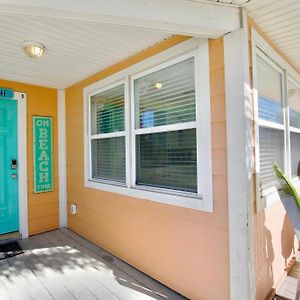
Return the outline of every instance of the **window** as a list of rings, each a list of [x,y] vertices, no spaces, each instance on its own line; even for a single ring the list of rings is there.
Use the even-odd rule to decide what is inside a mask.
[[[283,73],[281,69],[277,66],[262,53],[258,52],[256,59],[257,79],[258,109],[259,137],[260,161],[260,179],[261,189],[265,189],[274,185],[277,181],[275,177],[272,162],[277,162],[281,168],[284,168],[284,136],[282,84],[283,80],[282,75]]]
[[[288,82],[288,99],[289,111],[290,127],[291,161],[291,171],[292,177],[299,176],[300,174],[300,86],[295,83],[291,78]]]
[[[105,180],[114,182],[125,183],[125,133],[124,110],[124,84],[107,89],[91,96],[91,133],[90,137],[91,145],[91,167],[91,178],[95,180]]]
[[[208,69],[208,50],[207,43],[203,43],[204,51],[197,50],[160,64],[158,56],[151,58],[154,66],[145,70],[143,62],[123,72],[123,80],[118,73],[115,77],[122,81],[114,81],[114,76],[97,85],[86,88],[86,115],[88,120],[86,146],[86,153],[87,161],[85,180],[86,186],[155,201],[208,211],[212,211],[212,187],[210,130],[209,78]],[[203,66],[203,71],[198,69]]]
[[[257,187],[258,197],[265,199],[265,206],[274,202],[278,197],[274,195],[278,181],[274,173],[272,162],[276,162],[285,171],[287,175],[295,181],[300,174],[300,86],[296,80],[289,75],[291,68],[272,51],[265,44],[259,37],[255,35],[257,44],[254,44],[253,52],[254,72],[254,87],[257,95],[256,100],[256,134],[257,143],[256,154]],[[296,72],[292,72],[293,76]]]
[[[195,78],[194,58],[193,57],[163,69],[138,78],[133,81],[134,88],[135,122],[136,164],[136,185],[152,186],[162,188],[197,193],[197,158],[196,135],[196,111]]]

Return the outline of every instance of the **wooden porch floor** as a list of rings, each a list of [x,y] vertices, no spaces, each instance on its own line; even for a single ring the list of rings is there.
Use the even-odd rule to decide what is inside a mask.
[[[31,237],[18,242],[24,250],[24,254],[0,261],[0,300],[13,299],[19,300],[28,299],[46,300],[51,299],[82,299],[86,300],[91,299],[115,300],[120,299],[136,300],[147,299],[168,299],[181,300],[186,299],[164,286],[100,248],[67,229],[60,229]]]
[[[298,254],[297,260],[295,264],[291,270],[289,272],[286,277],[281,284],[274,298],[274,300],[300,300],[300,258]]]

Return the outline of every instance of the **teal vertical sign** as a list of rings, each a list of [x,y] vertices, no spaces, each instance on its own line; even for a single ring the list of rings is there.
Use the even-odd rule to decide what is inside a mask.
[[[52,133],[52,117],[34,116],[33,119],[33,142],[34,164],[34,193],[39,193],[53,191],[53,172]]]

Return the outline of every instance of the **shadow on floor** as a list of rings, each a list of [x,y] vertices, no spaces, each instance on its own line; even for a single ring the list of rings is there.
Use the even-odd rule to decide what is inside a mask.
[[[77,299],[86,299],[81,295],[91,295],[91,299],[180,299],[187,299],[173,291],[100,248],[84,239],[67,229],[61,229],[29,237],[19,242],[24,251],[24,254],[11,258],[0,261],[0,290],[1,285],[10,289],[17,286],[20,281],[31,283],[37,279],[47,290],[52,297],[55,298],[47,286],[49,279],[51,284],[62,285],[60,288],[65,289]],[[82,288],[83,292],[79,290]]]

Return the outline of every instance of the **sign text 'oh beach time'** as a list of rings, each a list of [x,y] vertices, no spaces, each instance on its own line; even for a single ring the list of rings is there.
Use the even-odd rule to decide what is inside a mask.
[[[33,133],[34,173],[34,193],[39,193],[53,191],[53,166],[52,143],[52,117],[33,116]]]

